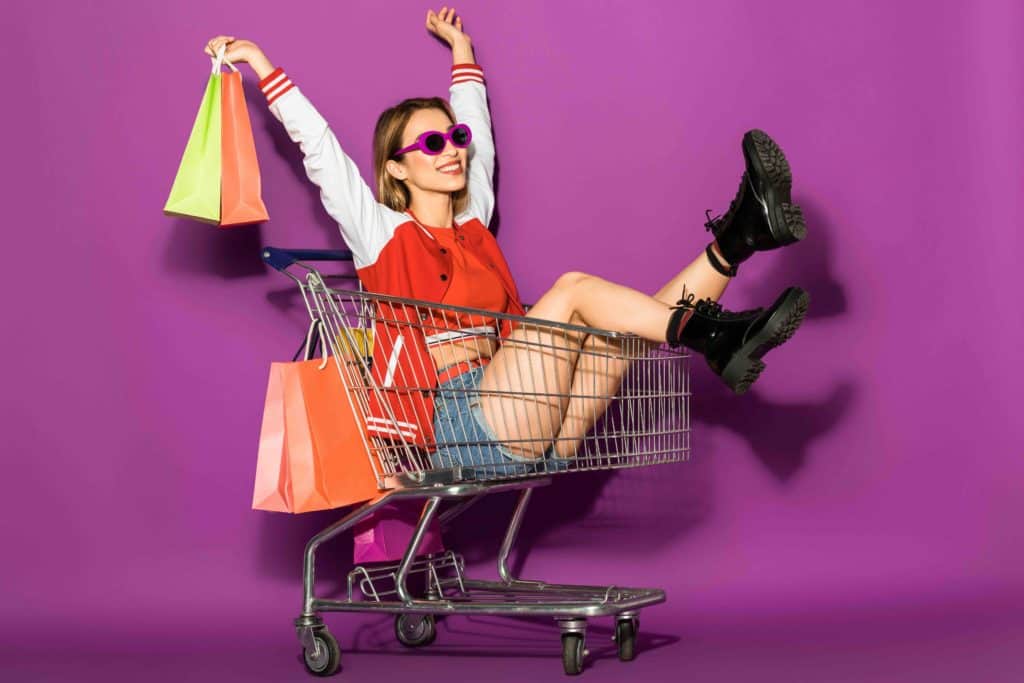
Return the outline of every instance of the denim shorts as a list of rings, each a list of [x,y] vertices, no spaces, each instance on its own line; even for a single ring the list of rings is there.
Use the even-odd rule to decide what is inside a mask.
[[[437,448],[430,456],[435,469],[445,469],[457,466],[473,469],[463,472],[465,478],[487,478],[491,476],[517,476],[547,471],[562,471],[568,469],[574,458],[566,459],[555,457],[553,444],[544,454],[544,462],[539,458],[528,458],[511,452],[500,443],[482,415],[477,388],[483,376],[484,367],[480,366],[467,371],[438,386],[434,404],[434,426]]]

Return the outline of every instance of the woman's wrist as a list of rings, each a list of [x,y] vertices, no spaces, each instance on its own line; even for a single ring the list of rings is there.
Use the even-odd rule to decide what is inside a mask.
[[[247,60],[250,66],[254,71],[259,79],[263,80],[275,70],[274,66],[261,51]]]
[[[451,46],[453,59],[453,64],[458,64],[475,63],[474,55],[471,41],[468,36],[465,36],[453,42]]]

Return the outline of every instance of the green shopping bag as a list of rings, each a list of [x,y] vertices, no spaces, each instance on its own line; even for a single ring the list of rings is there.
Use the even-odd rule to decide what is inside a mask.
[[[187,217],[215,224],[219,224],[221,207],[221,98],[222,94],[221,67],[223,60],[222,50],[213,61],[213,69],[168,199],[164,209],[164,214]]]

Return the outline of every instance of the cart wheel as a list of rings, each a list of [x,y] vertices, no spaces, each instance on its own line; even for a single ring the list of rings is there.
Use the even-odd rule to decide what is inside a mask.
[[[395,623],[395,631],[397,639],[404,645],[408,647],[419,647],[433,643],[436,638],[436,628],[434,616],[429,614],[423,616],[402,613],[396,616]]]
[[[638,628],[638,619],[632,618],[617,620],[615,639],[617,643],[619,659],[624,662],[631,661],[635,658],[635,645]]]
[[[568,675],[577,675],[582,672],[584,655],[584,636],[580,633],[565,633],[561,635],[562,643],[562,653],[564,672]]]
[[[313,636],[316,646],[316,650],[312,651],[308,648],[303,648],[303,660],[307,669],[311,674],[324,677],[333,675],[337,672],[340,666],[341,655],[339,646],[336,639],[325,627],[316,631]]]

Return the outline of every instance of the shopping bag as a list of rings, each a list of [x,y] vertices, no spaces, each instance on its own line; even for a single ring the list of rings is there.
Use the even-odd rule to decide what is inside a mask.
[[[176,175],[163,212],[168,215],[182,216],[216,224],[220,221],[221,201],[221,148],[222,116],[221,112],[222,86],[220,67],[223,51],[214,60],[212,72]]]
[[[261,180],[252,129],[242,88],[242,75],[236,70],[222,75],[221,116],[222,125],[221,140],[221,203],[219,224],[223,227],[246,224],[268,220],[269,216],[261,197]]]
[[[260,436],[253,500],[253,509],[291,512],[295,513],[334,508],[369,500],[379,493],[366,445],[364,427],[350,400],[349,391],[333,359],[326,356],[322,359],[272,363]]]
[[[356,523],[353,529],[353,560],[356,565],[370,562],[392,562],[402,559],[411,539],[422,512],[424,501],[407,500],[389,504],[378,509],[368,517]],[[444,551],[439,520],[436,514],[427,528],[419,549],[419,555],[438,553]]]
[[[291,484],[288,474],[288,460],[286,456],[285,437],[283,372],[277,370],[272,363],[268,385],[259,440],[256,475],[253,499],[253,509],[288,512],[292,510]]]

